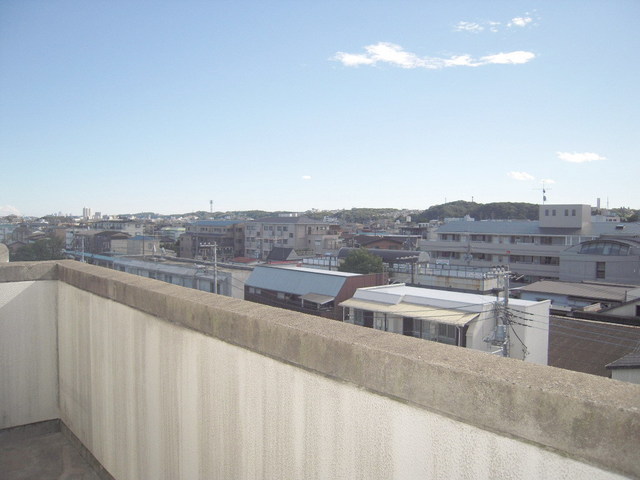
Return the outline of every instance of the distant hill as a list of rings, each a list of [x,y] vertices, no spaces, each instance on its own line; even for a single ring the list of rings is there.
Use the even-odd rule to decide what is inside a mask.
[[[515,202],[499,202],[484,204],[459,200],[439,205],[432,206],[417,216],[413,221],[420,222],[427,222],[431,220],[442,220],[445,218],[463,217],[467,215],[477,220],[488,220],[492,219],[509,220],[538,220],[538,204]]]

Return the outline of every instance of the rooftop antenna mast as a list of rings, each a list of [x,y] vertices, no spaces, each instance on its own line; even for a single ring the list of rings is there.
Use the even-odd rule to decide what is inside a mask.
[[[542,194],[542,204],[544,205],[547,200],[546,193],[546,192],[548,188],[546,187],[545,186],[545,180],[542,180],[542,190],[541,188]],[[540,190],[539,188],[538,190]]]

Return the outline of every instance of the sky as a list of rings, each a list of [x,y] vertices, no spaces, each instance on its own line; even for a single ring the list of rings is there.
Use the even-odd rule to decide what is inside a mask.
[[[541,203],[544,186],[548,203],[571,203],[640,208],[640,29],[640,1],[586,1],[281,1],[61,1],[3,0],[0,4],[0,215],[81,214],[83,206],[106,215],[147,211],[168,214],[205,210],[225,211],[258,209],[296,211],[369,207],[420,209],[450,201]]]

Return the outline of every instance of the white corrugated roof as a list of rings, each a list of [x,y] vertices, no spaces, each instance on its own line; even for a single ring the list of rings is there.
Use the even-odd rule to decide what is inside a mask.
[[[382,304],[374,301],[358,300],[353,298],[340,303],[340,306],[345,307],[357,308],[357,309],[391,314],[401,316],[433,321],[446,324],[458,326],[462,326],[467,324],[478,317],[478,313],[465,312],[457,310],[437,308],[401,302],[397,304]]]

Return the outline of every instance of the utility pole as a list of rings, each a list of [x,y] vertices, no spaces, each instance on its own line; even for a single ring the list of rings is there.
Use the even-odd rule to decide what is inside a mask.
[[[504,299],[504,305],[502,315],[502,322],[504,326],[505,330],[505,339],[502,347],[503,357],[509,357],[510,353],[510,342],[509,325],[508,310],[509,288],[509,280],[511,271],[507,271],[503,272]]]
[[[217,257],[217,243],[215,242],[213,243],[214,259],[214,293],[218,294],[218,278]]]

